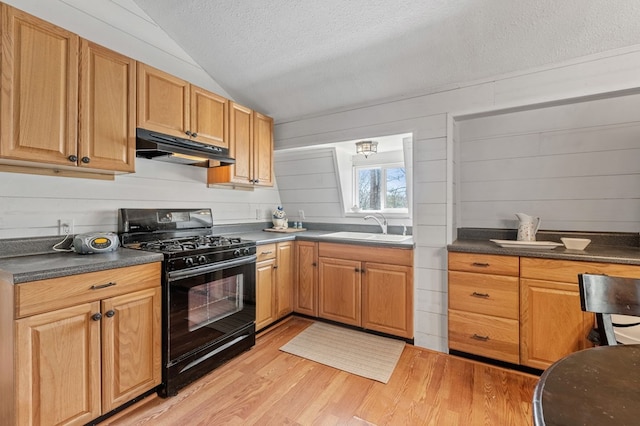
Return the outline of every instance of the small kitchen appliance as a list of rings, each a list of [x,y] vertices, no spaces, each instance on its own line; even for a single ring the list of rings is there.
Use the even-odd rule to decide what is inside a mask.
[[[541,222],[540,217],[533,217],[523,213],[516,213],[515,215],[519,220],[517,236],[517,241],[536,241],[536,234],[540,226]]]
[[[119,209],[118,230],[124,247],[155,252],[164,254],[162,277],[162,351],[163,381],[158,393],[164,397],[176,395],[179,390],[255,344],[255,312],[256,294],[255,281],[256,243],[242,238],[212,235],[213,222],[211,209]]]
[[[93,233],[79,234],[73,238],[73,249],[76,253],[83,254],[103,253],[115,251],[119,246],[119,240],[117,235],[112,232],[97,232]]]

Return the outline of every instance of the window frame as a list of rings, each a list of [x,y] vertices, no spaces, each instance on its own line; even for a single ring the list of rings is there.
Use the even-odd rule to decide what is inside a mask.
[[[381,205],[381,210],[369,210],[361,209],[361,213],[373,213],[378,212],[383,213],[409,215],[409,205],[404,208],[389,208],[386,206],[387,184],[387,169],[404,169],[405,173],[405,192],[408,205],[409,203],[409,191],[406,173],[407,173],[406,165],[402,162],[395,161],[393,162],[373,162],[365,164],[361,163],[352,165],[352,199],[353,205],[359,206],[359,170],[364,169],[373,169],[378,168],[382,170],[380,195]]]

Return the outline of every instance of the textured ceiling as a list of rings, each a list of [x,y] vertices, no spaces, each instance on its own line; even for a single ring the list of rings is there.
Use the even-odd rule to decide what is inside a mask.
[[[640,44],[640,0],[298,0],[217,0],[135,0],[138,5],[237,101],[274,117],[277,122],[387,99],[413,96],[426,93],[436,88],[530,68],[617,48]]]

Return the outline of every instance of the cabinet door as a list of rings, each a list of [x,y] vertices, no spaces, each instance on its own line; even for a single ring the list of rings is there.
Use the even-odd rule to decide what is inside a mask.
[[[16,371],[17,410],[18,424],[25,425],[58,424],[73,425],[82,425],[101,415],[100,398],[100,321],[93,320],[92,316],[100,311],[99,302],[92,302],[16,320],[17,357]]]
[[[413,338],[413,290],[412,267],[390,265],[367,262],[364,266],[364,270],[362,286],[362,324],[364,328],[408,338]]]
[[[593,324],[593,315],[581,311],[578,284],[525,279],[521,279],[520,326],[520,363],[534,368],[545,369],[553,363],[568,354],[592,346],[586,338]]]
[[[295,312],[315,317],[318,316],[317,296],[318,288],[318,247],[317,243],[308,241],[296,241],[296,276],[294,294],[294,306],[293,308]]]
[[[254,112],[254,129],[253,152],[253,174],[254,184],[261,186],[273,186],[273,119],[260,113]]]
[[[319,262],[319,306],[318,311],[320,317],[356,326],[361,326],[361,264],[357,261],[320,257]]]
[[[203,143],[225,148],[229,148],[228,123],[228,100],[223,97],[195,86],[191,86],[190,99],[190,129],[193,139]]]
[[[277,268],[276,273],[276,312],[277,318],[281,318],[287,315],[293,311],[293,284],[294,246],[293,242],[282,242],[277,244],[276,264]]]
[[[80,81],[80,115],[78,149],[79,165],[99,169],[128,172],[135,172],[135,135],[136,85],[135,61],[132,59],[85,40],[81,40]]]
[[[4,158],[16,159],[53,164],[70,165],[77,164],[68,157],[77,155],[78,81],[78,60],[79,36],[2,3],[2,81],[0,147],[0,155]]]
[[[230,166],[231,170],[231,182],[250,184],[253,179],[252,167],[253,167],[252,147],[253,137],[253,115],[251,110],[238,104],[232,102],[230,105],[230,152],[236,163]]]
[[[270,324],[276,320],[275,305],[275,290],[276,286],[275,271],[274,267],[276,263],[276,259],[269,259],[256,263],[256,330],[259,330]]]
[[[102,397],[103,412],[108,412],[161,383],[161,289],[157,287],[107,299],[102,302],[102,344],[103,374]]]
[[[190,85],[185,81],[139,62],[137,68],[138,79],[137,84],[137,126],[146,129],[184,138],[189,138],[187,132],[189,128],[189,105]]]

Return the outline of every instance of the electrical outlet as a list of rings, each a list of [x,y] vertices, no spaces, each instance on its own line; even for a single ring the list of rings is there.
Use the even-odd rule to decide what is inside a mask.
[[[304,210],[300,209],[298,212],[299,219],[304,219],[302,220],[306,219],[305,216]]]
[[[74,220],[72,219],[59,219],[58,222],[58,229],[59,235],[70,235],[74,233]]]

